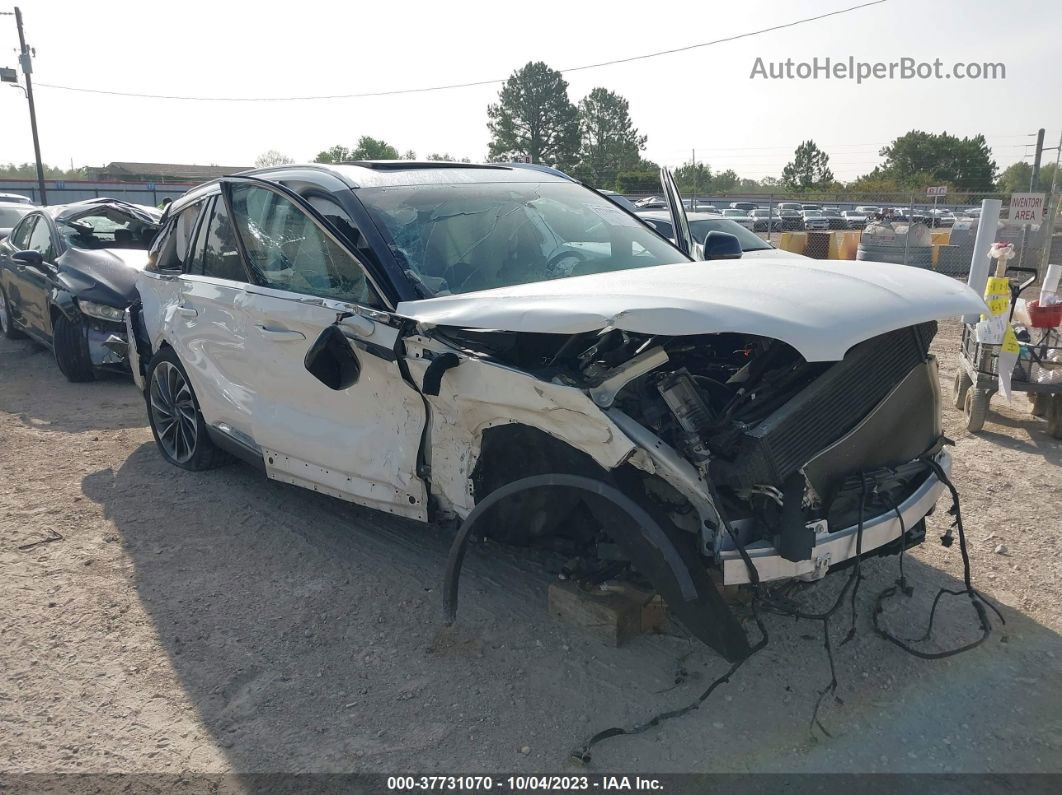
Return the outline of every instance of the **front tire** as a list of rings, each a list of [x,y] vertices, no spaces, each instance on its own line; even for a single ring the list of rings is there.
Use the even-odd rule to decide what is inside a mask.
[[[964,413],[966,421],[966,429],[972,433],[980,432],[983,428],[988,415],[990,400],[990,394],[985,390],[971,387],[967,392],[964,403]]]
[[[18,339],[24,336],[22,333],[15,329],[12,316],[5,291],[0,287],[0,331],[6,339]]]
[[[159,450],[168,463],[190,471],[213,469],[229,462],[231,457],[213,444],[184,367],[172,349],[164,347],[152,360],[148,368],[146,397],[150,427]]]
[[[960,410],[964,410],[966,395],[973,383],[969,375],[961,364],[959,363],[953,385],[953,405]]]
[[[68,381],[77,383],[95,380],[95,372],[88,352],[87,326],[79,313],[74,321],[70,320],[65,314],[59,313],[53,324],[53,350],[58,367]]]

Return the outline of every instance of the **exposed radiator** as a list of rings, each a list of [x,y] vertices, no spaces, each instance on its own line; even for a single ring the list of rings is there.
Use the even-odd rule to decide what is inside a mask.
[[[762,483],[781,487],[786,478],[858,424],[915,367],[926,360],[930,343],[936,332],[936,322],[929,322],[887,333],[856,345],[838,362],[773,413],[737,437],[737,452],[730,460],[714,459],[710,467],[716,484],[742,489]],[[911,406],[912,411],[937,411],[937,406]]]

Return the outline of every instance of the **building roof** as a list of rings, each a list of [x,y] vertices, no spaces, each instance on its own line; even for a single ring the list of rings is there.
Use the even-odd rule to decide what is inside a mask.
[[[104,166],[88,168],[91,179],[111,179],[145,181],[175,181],[198,182],[217,178],[227,175],[249,170],[251,166],[230,166],[113,161]]]

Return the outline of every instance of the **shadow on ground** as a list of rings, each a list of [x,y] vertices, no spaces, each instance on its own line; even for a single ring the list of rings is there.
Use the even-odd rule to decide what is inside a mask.
[[[682,636],[648,636],[620,649],[608,648],[551,618],[544,609],[548,570],[503,549],[476,547],[466,564],[458,626],[442,630],[439,588],[449,539],[445,533],[268,481],[246,465],[195,474],[168,467],[149,443],[137,448],[118,471],[100,470],[83,479],[83,493],[103,506],[133,563],[136,587],[183,687],[235,771],[448,771],[565,770],[569,752],[588,736],[615,723],[628,725],[690,702],[727,667],[719,657]],[[1055,633],[1008,609],[1006,643],[999,632],[974,652],[936,663],[917,660],[873,635],[869,620],[873,596],[896,577],[895,557],[866,564],[855,640],[836,651],[839,702],[827,698],[821,716],[832,737],[810,733],[809,722],[817,692],[830,680],[819,624],[767,616],[771,643],[698,711],[634,737],[618,737],[596,748],[592,770],[667,771],[1025,771],[1058,769],[1062,739],[1062,694],[1057,673],[1062,644]],[[885,618],[906,635],[920,633],[933,593],[957,582],[909,555],[905,565],[916,596],[890,605]],[[960,645],[978,634],[968,601],[953,598],[939,615],[942,645]],[[845,576],[839,573],[820,587],[819,602],[829,599]],[[839,642],[849,625],[843,610],[831,633]]]
[[[0,391],[0,411],[16,415],[26,425],[38,430],[69,432],[74,433],[95,430],[116,430],[145,426],[146,414],[143,400],[128,375],[100,372],[97,381],[79,384],[69,384],[59,370],[50,350],[28,339],[14,340],[0,339],[0,373],[19,371],[18,379],[2,379],[3,387]],[[48,400],[40,399],[43,393],[48,393]]]

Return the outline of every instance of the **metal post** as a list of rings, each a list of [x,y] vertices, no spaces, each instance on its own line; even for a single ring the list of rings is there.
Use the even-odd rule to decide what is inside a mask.
[[[968,280],[968,285],[979,295],[983,295],[989,274],[990,260],[989,251],[996,238],[1001,208],[1001,199],[983,199],[975,239]],[[965,323],[975,323],[978,318],[978,314],[964,316]]]
[[[1056,218],[1059,210],[1059,200],[1055,198],[1059,185],[1059,169],[1062,162],[1062,135],[1060,135],[1059,145],[1057,149],[1056,160],[1050,192],[1047,197],[1048,216],[1045,223],[1040,227],[1043,235],[1040,273],[1046,274],[1047,267],[1050,263],[1050,258]]]
[[[908,265],[908,253],[911,228],[913,223],[914,205],[914,194],[911,194],[907,214],[907,224],[904,245],[904,251],[903,264]]]
[[[1035,155],[1031,172],[1029,192],[1036,192],[1039,179],[1045,132],[1045,128],[1039,128],[1037,135]]]
[[[41,157],[32,86],[32,65],[30,49],[26,42],[24,33],[21,9],[15,6],[14,11],[20,45],[20,62],[26,82],[26,94],[28,102],[39,190],[41,195],[40,202],[43,206],[47,204],[47,197],[45,184],[43,163]]]

